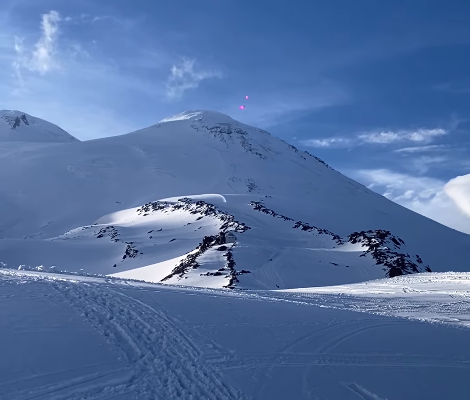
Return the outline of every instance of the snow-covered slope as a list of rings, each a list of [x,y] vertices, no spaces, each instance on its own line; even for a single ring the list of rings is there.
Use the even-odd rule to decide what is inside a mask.
[[[12,267],[20,264],[54,266],[62,270],[109,274],[132,278],[200,286],[254,288],[289,288],[350,283],[404,273],[431,271],[467,271],[470,252],[470,237],[452,230],[393,203],[337,172],[315,157],[290,145],[262,130],[242,124],[223,114],[205,111],[190,111],[164,120],[154,126],[125,135],[90,141],[23,148],[20,152],[4,152],[0,157],[0,250],[2,260]],[[224,244],[221,236],[230,231],[235,233],[235,243]]]
[[[51,123],[19,111],[7,110],[0,110],[0,142],[23,142],[46,143],[65,143],[74,141],[78,141],[77,139],[57,126]]]
[[[453,325],[465,325],[470,319],[467,285],[468,274],[455,275],[452,287],[436,273],[431,278],[434,291],[440,286],[439,294],[426,295],[423,279],[408,279],[405,285],[411,289],[419,284],[419,291],[397,293],[386,298],[345,296],[334,294],[231,291],[183,288],[106,279],[0,270],[0,333],[0,399],[5,400],[140,400],[144,399],[185,400],[193,399],[228,400],[418,400],[467,400],[470,390],[469,371],[470,352],[468,329],[455,329]],[[431,319],[435,324],[418,322]]]
[[[83,270],[89,272],[148,281],[200,286],[260,289],[293,288],[307,284],[326,285],[361,281],[365,279],[429,271],[428,267],[418,255],[414,255],[403,240],[386,231],[353,232],[344,237],[302,221],[296,221],[286,216],[277,214],[259,201],[250,201],[253,197],[246,195],[213,195],[151,202],[140,207],[107,215],[94,224],[74,229],[60,236],[46,240],[2,240],[2,257],[9,264],[20,259],[27,265],[40,264],[61,266],[73,271]]]

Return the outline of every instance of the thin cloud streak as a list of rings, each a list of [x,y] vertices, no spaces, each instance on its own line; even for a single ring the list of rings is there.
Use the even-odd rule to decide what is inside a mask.
[[[448,134],[450,131],[440,128],[434,129],[403,130],[395,131],[379,131],[365,132],[356,134],[351,137],[343,137],[341,136],[317,139],[309,139],[301,141],[304,146],[324,148],[337,148],[352,147],[369,144],[383,145],[404,142],[425,143],[429,143],[437,138]]]
[[[440,151],[447,150],[449,146],[443,145],[428,145],[426,146],[425,146],[408,147],[394,150],[394,152],[399,153],[419,153],[436,151]]]

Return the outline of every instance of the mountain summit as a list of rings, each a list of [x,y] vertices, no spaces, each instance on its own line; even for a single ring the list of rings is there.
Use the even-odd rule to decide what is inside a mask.
[[[226,114],[215,111],[207,110],[188,110],[170,117],[165,118],[160,121],[160,123],[181,121],[186,120],[196,121],[200,121],[208,123],[227,123],[240,124],[238,122]]]
[[[156,125],[124,135],[76,143],[32,146],[20,151],[16,142],[13,152],[5,143],[0,161],[0,236],[1,261],[14,266],[53,265],[62,270],[87,272],[158,282],[200,286],[269,289],[341,284],[425,271],[467,271],[470,252],[470,238],[402,207],[373,192],[336,171],[314,156],[291,145],[261,129],[246,125],[220,113],[209,111],[188,111],[161,121]]]
[[[0,142],[23,142],[46,143],[63,143],[79,140],[54,124],[32,116],[20,111],[8,110],[0,110]]]

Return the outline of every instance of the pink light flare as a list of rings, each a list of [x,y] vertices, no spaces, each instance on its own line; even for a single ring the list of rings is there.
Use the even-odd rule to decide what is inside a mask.
[[[242,104],[239,108],[239,109],[244,110],[245,108],[244,104],[243,106]]]
[[[245,96],[245,99],[248,100],[249,98],[249,96]]]

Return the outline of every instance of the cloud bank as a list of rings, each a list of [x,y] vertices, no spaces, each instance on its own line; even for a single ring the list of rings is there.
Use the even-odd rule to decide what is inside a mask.
[[[461,211],[464,214],[468,217],[470,217],[470,174],[459,176],[450,180],[444,187],[444,192],[452,199],[455,204]],[[470,219],[467,223],[470,225]]]
[[[466,233],[470,233],[470,175],[456,178],[446,182],[438,179],[427,177],[420,177],[399,173],[386,169],[368,169],[366,170],[351,171],[348,175],[367,185],[370,189],[405,207],[447,226]]]

